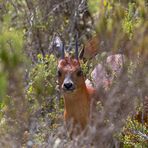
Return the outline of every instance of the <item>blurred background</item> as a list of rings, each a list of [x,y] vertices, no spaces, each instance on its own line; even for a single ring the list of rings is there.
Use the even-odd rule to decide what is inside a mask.
[[[134,147],[139,148],[146,148],[148,140],[148,0],[50,0],[0,0],[0,147],[43,147],[60,148],[64,147],[68,148],[95,147],[105,148],[120,147],[130,148]],[[90,125],[88,131],[70,140],[65,131],[63,120],[63,100],[59,90],[56,75],[58,58],[61,55],[56,47],[55,39],[60,37],[66,46],[67,52],[71,52],[74,47],[74,38],[78,31],[79,53],[82,67],[86,76],[97,89],[99,97],[96,101],[96,111],[94,114],[94,124]]]

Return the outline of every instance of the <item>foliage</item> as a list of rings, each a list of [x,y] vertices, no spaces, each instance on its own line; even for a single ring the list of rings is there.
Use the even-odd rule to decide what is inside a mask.
[[[148,31],[147,33],[148,24],[147,20],[148,16],[148,4],[146,0],[94,0],[40,0],[33,1],[25,0],[20,1],[14,0],[5,0],[0,2],[0,94],[0,147],[10,147],[14,146],[19,147],[61,147],[74,147],[97,146],[112,147],[115,139],[119,140],[125,145],[122,147],[146,147],[148,134],[147,129],[147,121],[143,124],[129,115],[139,111],[140,106],[140,111],[146,108],[142,103],[147,96],[148,80],[147,67],[148,49]],[[62,119],[64,107],[64,103],[58,87],[56,77],[57,63],[56,52],[53,48],[53,40],[56,35],[60,36],[65,43],[67,49],[70,45],[74,49],[74,38],[76,30],[79,35],[79,44],[85,43],[95,35],[101,40],[101,48],[103,45],[103,50],[99,50],[97,56],[93,58],[81,63],[84,73],[89,79],[93,69],[97,63],[103,63],[108,55],[121,53],[126,56],[126,60],[122,74],[116,80],[108,91],[97,90],[104,102],[97,101],[95,120],[93,127],[90,125],[88,130],[72,140],[70,140],[66,134]]]
[[[54,95],[56,91],[55,89],[56,85],[56,81],[54,78],[54,77],[56,74],[56,60],[53,55],[48,56],[47,54],[45,58],[40,54],[38,54],[37,59],[38,57],[38,61],[35,65],[31,66],[29,74],[29,79],[27,93],[27,97],[32,105],[31,105],[33,109],[35,107],[36,109],[34,110],[37,110],[37,108],[43,106],[41,105],[45,105],[43,108],[47,105],[47,97],[52,96]]]
[[[4,30],[1,32],[0,39],[0,59],[1,63],[0,64],[1,68],[0,70],[1,74],[0,76],[1,82],[0,86],[1,90],[0,94],[1,104],[2,104],[5,102],[4,99],[7,91],[5,90],[8,88],[8,84],[9,72],[13,69],[14,69],[19,65],[22,63],[23,59],[22,52],[21,50],[23,46],[23,33],[21,31],[13,30],[10,31]]]
[[[22,60],[22,57],[20,56],[21,54],[21,50],[19,49],[22,49],[23,43],[23,33],[15,30],[11,30],[13,31],[3,31],[3,33],[1,33],[0,38],[0,46],[1,50],[0,54],[2,62],[4,62],[5,66],[6,64],[8,68],[12,68],[16,66],[17,66],[18,63],[19,65]],[[8,67],[9,66],[11,67]]]
[[[1,81],[0,86],[0,110],[3,106],[3,99],[2,99],[6,93],[7,83],[7,79],[4,73],[1,72],[0,75],[0,83]]]
[[[58,88],[56,89],[57,85],[56,78],[55,80],[57,66],[57,62],[55,57],[51,54],[52,55],[47,55],[44,57],[40,54],[38,54],[37,57],[38,60],[36,64],[32,65],[29,69],[28,87],[26,91],[27,98],[29,102],[29,108],[30,112],[34,118],[35,117],[38,116],[38,121],[37,123],[39,127],[38,131],[33,131],[34,133],[32,137],[34,140],[36,144],[40,144],[44,142],[44,138],[49,134],[47,133],[53,132],[59,125],[61,118],[61,113],[63,113],[63,101],[59,98],[58,93]],[[30,125],[34,126],[32,123]]]
[[[123,135],[125,136],[120,136],[123,138],[121,138],[124,144],[124,147],[133,147],[131,146],[138,147],[142,147],[146,148],[147,146],[147,140],[146,135],[148,134],[146,126],[146,124],[144,124],[144,125],[135,120],[134,120],[130,118],[128,118],[126,123],[123,129],[122,134]]]
[[[33,67],[31,72],[30,75],[31,84],[29,90],[29,94],[32,94],[33,91],[35,91],[35,94],[39,95],[44,95],[51,94],[52,96],[54,89],[55,85],[53,84],[55,84],[55,80],[51,79],[56,75],[56,61],[53,55],[50,55],[50,58],[47,54],[45,58],[40,54],[39,53],[37,57],[38,59],[38,63]],[[48,90],[44,90],[44,88],[46,89]],[[34,89],[34,90],[31,89],[35,88]],[[48,91],[47,93],[45,92]],[[43,90],[43,94],[42,93]]]

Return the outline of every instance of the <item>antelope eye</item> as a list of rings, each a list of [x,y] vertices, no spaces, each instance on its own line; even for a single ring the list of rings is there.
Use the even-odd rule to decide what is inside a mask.
[[[61,71],[59,69],[57,72],[58,77],[61,77],[62,75]]]
[[[81,70],[80,69],[77,73],[77,76],[82,76],[83,75],[83,71]]]

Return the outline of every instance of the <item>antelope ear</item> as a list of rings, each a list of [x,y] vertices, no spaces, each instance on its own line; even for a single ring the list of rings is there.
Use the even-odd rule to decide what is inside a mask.
[[[79,55],[79,59],[83,61],[85,64],[87,61],[87,60],[85,56],[85,46],[83,46],[81,50]]]
[[[53,46],[54,52],[56,57],[58,58],[62,57],[63,60],[64,56],[64,45],[60,37],[56,35],[54,38],[53,42]]]

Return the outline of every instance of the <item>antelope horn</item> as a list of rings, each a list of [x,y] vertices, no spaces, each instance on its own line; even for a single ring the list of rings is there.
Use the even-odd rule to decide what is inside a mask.
[[[78,60],[78,31],[76,34],[76,38],[75,41],[76,39],[75,44],[75,59]]]
[[[64,47],[64,43],[62,43],[61,48],[61,59],[64,59],[65,57]]]

